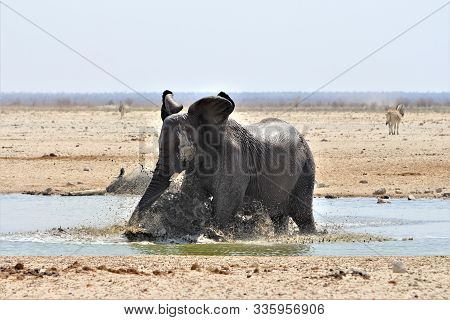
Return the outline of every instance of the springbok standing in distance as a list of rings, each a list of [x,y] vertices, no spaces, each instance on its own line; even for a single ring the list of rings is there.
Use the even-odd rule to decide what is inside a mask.
[[[122,119],[125,113],[125,107],[123,103],[121,101],[119,104],[119,108],[120,118]]]
[[[386,123],[389,127],[389,135],[392,135],[399,134],[399,124],[404,115],[404,106],[403,104],[399,104],[394,110],[388,110],[386,114]]]

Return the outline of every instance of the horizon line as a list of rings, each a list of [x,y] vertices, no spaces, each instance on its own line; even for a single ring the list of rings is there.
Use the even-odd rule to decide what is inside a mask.
[[[113,93],[118,94],[136,94],[135,92],[123,91],[53,91],[1,91],[0,94],[68,94],[109,94]],[[354,94],[367,93],[400,93],[407,94],[411,93],[432,94],[450,94],[450,91],[405,91],[401,90],[379,91],[374,91],[370,90],[364,91],[322,91],[315,94],[321,94],[350,93]],[[314,91],[226,91],[235,94],[264,94],[277,93],[282,94],[303,93],[310,93]],[[174,93],[185,94],[189,94],[213,93],[216,91],[174,91]],[[164,90],[159,91],[137,91],[140,93],[157,94],[161,94]]]

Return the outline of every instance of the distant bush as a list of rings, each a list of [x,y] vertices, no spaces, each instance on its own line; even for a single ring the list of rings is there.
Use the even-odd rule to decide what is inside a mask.
[[[333,109],[344,109],[383,110],[387,107],[392,107],[399,104],[404,104],[410,107],[420,108],[441,107],[450,107],[450,92],[434,93],[408,92],[319,92],[312,95],[307,92],[241,92],[235,93],[229,92],[238,106],[252,108],[276,107],[303,108],[323,107]],[[112,92],[114,93],[1,93],[0,98],[0,106],[16,105],[21,106],[55,106],[59,107],[80,106],[93,106],[116,105],[117,101],[122,101],[127,106],[158,107],[161,102],[161,93],[155,92],[144,92],[138,95],[134,93]],[[209,95],[214,95],[218,93],[181,93],[176,93],[177,100],[189,105],[202,97]]]

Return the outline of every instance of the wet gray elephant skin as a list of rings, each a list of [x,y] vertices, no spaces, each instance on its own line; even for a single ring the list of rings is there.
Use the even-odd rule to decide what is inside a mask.
[[[106,187],[106,192],[114,194],[122,194],[143,195],[149,184],[151,180],[152,176],[152,171],[146,169],[142,166],[138,166],[139,167],[127,174],[125,174],[125,171],[122,167],[118,176]]]
[[[183,106],[175,102],[171,91],[164,91],[161,115],[163,123],[159,140],[159,156],[151,182],[130,218],[129,225],[143,227],[150,234],[157,236],[168,233],[161,221],[161,214],[168,215],[160,212],[156,215],[154,207],[160,205],[160,198],[170,201],[173,207],[179,205],[181,210],[193,216],[202,216],[201,209],[211,205],[209,220],[211,224],[224,231],[232,230],[235,219],[248,205],[256,201],[265,207],[269,213],[276,233],[283,234],[288,231],[288,221],[290,216],[302,233],[316,232],[312,209],[312,204],[315,175],[315,166],[312,154],[307,143],[300,133],[291,125],[279,119],[265,119],[258,123],[244,126],[229,118],[235,107],[233,100],[226,94],[222,92],[217,96],[206,97],[197,101],[190,106],[187,113],[179,114]],[[172,175],[183,172],[185,176],[177,192],[167,194]],[[175,220],[184,216],[171,211],[171,219]],[[195,223],[195,218],[185,225]]]

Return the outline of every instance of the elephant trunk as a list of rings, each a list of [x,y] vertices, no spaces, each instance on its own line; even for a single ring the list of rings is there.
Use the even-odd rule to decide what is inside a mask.
[[[151,180],[143,196],[139,202],[135,212],[139,220],[141,218],[141,214],[153,204],[163,193],[170,186],[170,178],[175,172],[177,166],[175,162],[176,154],[176,140],[175,133],[170,123],[163,123],[163,128],[162,128],[159,140],[159,158]],[[173,99],[173,93],[167,89],[163,94],[162,99],[163,103],[161,109],[161,116],[163,120],[168,116],[180,112],[184,107]]]
[[[146,190],[143,196],[138,204],[138,210],[141,212],[152,205],[170,185],[170,180],[171,174],[168,169],[167,164],[166,166],[160,158],[157,164],[153,175],[149,185]]]

